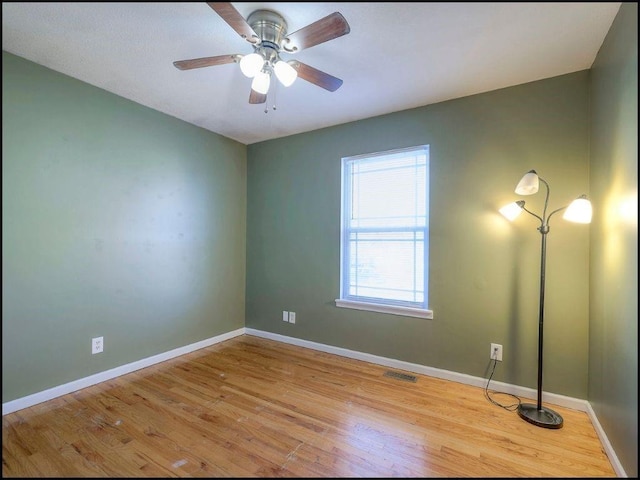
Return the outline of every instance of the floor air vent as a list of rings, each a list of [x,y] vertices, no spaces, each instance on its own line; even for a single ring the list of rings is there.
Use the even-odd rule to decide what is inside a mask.
[[[415,376],[399,372],[391,371],[386,371],[383,376],[394,378],[401,380],[412,382],[416,382],[417,381],[417,377]]]

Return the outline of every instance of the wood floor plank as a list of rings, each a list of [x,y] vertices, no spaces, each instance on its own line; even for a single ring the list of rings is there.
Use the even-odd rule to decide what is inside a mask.
[[[552,405],[564,418],[563,429],[544,429],[525,422],[514,412],[497,407],[485,398],[484,389],[417,374],[415,383],[384,376],[387,367],[247,335],[243,335],[109,381],[3,416],[3,477],[274,477],[458,477],[616,477],[613,468],[586,413]]]

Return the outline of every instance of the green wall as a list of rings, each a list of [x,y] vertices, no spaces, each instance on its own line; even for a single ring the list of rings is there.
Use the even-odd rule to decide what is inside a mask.
[[[525,214],[512,224],[499,215],[497,208],[518,198],[513,189],[524,173],[533,168],[551,184],[550,208],[560,208],[588,189],[588,70],[572,74],[248,146],[248,171],[246,327],[481,377],[488,373],[490,342],[504,345],[504,359],[493,379],[536,389],[540,250],[539,222]],[[430,144],[431,191],[429,300],[435,319],[430,320],[336,308],[334,301],[339,293],[340,164],[342,157],[421,144]],[[544,390],[586,400],[587,395],[589,250],[589,226],[567,223],[559,215],[553,218],[548,239]],[[527,198],[529,208],[541,212],[543,193]],[[297,312],[296,325],[282,322],[282,310]]]
[[[637,3],[624,3],[621,8],[591,70],[591,96],[592,114],[591,137],[591,190],[597,208],[592,225],[589,374],[589,400],[628,476],[637,478],[638,420],[638,390],[637,215],[638,114],[637,51]]]
[[[7,53],[3,51],[2,166],[2,320],[3,402],[18,398],[243,327],[244,316],[246,189],[246,146],[191,125]],[[91,356],[91,337],[104,336],[104,353]]]

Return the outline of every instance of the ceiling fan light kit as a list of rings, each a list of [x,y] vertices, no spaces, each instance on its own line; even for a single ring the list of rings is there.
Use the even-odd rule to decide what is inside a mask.
[[[277,77],[282,84],[287,87],[293,84],[297,77],[297,71],[288,63],[284,61],[280,60],[274,65],[274,70]]]
[[[253,53],[242,57],[239,63],[242,72],[246,77],[252,78],[258,74],[262,68],[264,64],[264,59],[259,53]]]
[[[295,60],[286,61],[280,58],[281,53],[293,54],[305,49],[347,34],[351,29],[341,13],[335,12],[288,35],[287,24],[282,16],[273,10],[255,10],[245,20],[230,2],[207,2],[212,9],[244,39],[252,45],[254,52],[249,54],[232,54],[198,58],[173,62],[174,66],[181,70],[186,70],[230,63],[238,63],[243,74],[252,79],[249,103],[254,104],[266,103],[266,97],[271,85],[271,76],[275,75],[279,82],[286,87],[291,86],[298,77],[334,93],[344,82],[338,78]]]
[[[255,92],[266,95],[269,89],[270,85],[270,75],[267,71],[263,70],[255,76],[252,82],[251,87]]]

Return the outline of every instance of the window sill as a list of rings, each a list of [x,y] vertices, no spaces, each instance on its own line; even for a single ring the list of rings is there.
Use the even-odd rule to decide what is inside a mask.
[[[409,316],[427,319],[433,319],[433,311],[400,306],[396,306],[377,304],[340,299],[336,299],[335,302],[337,307],[344,308],[348,308],[360,310],[370,311],[395,315],[405,316]]]

